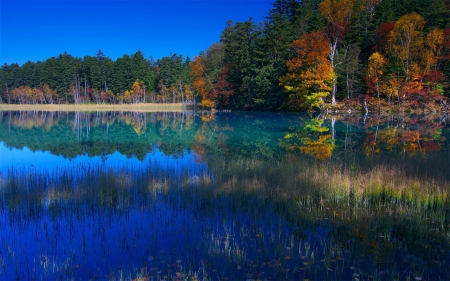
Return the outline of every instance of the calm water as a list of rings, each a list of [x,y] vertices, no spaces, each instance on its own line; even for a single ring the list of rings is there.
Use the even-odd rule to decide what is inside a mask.
[[[276,190],[268,196],[257,191],[260,185],[286,181],[282,178],[263,181],[264,171],[295,156],[297,165],[331,165],[369,170],[382,165],[403,171],[407,176],[450,183],[450,127],[445,119],[419,117],[321,116],[269,113],[132,113],[0,112],[0,279],[115,279],[169,280],[182,279],[230,280],[377,279],[450,279],[449,271],[450,263],[449,206],[445,205],[438,234],[415,234],[418,226],[405,227],[399,222],[385,232],[410,234],[400,237],[392,234],[381,250],[373,245],[379,245],[360,233],[350,236],[360,228],[350,222],[317,220],[305,210],[280,198]],[[385,237],[381,229],[373,238]]]

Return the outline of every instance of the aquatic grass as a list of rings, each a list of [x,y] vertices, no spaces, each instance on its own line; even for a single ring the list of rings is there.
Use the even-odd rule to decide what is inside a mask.
[[[264,167],[257,172],[262,185],[266,179],[269,185],[276,186],[281,192],[280,196],[287,198],[297,195],[309,197],[320,194],[326,197],[326,202],[340,203],[344,199],[350,206],[350,198],[355,206],[367,206],[367,204],[393,204],[400,205],[405,204],[412,208],[435,208],[449,204],[450,183],[444,182],[439,182],[432,179],[423,179],[408,176],[392,167],[376,167],[368,171],[353,171],[343,168],[339,165],[317,163],[311,161],[310,163],[300,162],[300,159],[291,159],[287,158],[286,161],[275,163],[268,169]],[[316,198],[316,203],[320,201],[320,198]],[[276,173],[277,177],[273,177]]]
[[[220,277],[240,279],[248,276],[256,279],[261,272],[266,273],[260,278],[285,279],[337,279],[354,275],[361,280],[395,278],[401,279],[432,276],[430,268],[437,266],[437,272],[444,272],[444,259],[449,250],[448,211],[448,182],[409,176],[388,166],[381,166],[368,170],[351,169],[335,163],[321,163],[295,156],[289,156],[281,161],[267,161],[263,159],[230,159],[209,164],[210,170],[197,175],[183,175],[181,181],[173,174],[153,169],[149,172],[132,167],[115,170],[84,166],[81,174],[78,169],[55,171],[52,175],[22,170],[12,170],[2,190],[4,211],[14,217],[37,219],[47,213],[57,221],[73,212],[81,216],[91,216],[98,212],[98,205],[110,214],[127,217],[136,210],[142,213],[154,211],[161,227],[172,222],[157,211],[162,202],[172,206],[174,210],[193,210],[202,213],[202,217],[195,217],[197,221],[183,222],[186,236],[192,224],[202,226],[207,250],[203,266],[197,261],[187,262],[188,257],[183,257],[180,263],[174,261],[177,253],[158,253],[158,249],[150,248],[156,258],[137,264],[135,271],[111,269],[113,278],[137,278],[153,280],[208,280]],[[124,256],[140,252],[132,246],[133,241],[146,234],[139,231],[139,224],[132,229],[123,228],[120,243]],[[63,260],[54,262],[50,259],[49,266],[55,265],[55,272],[69,271],[65,276],[73,276],[71,270],[76,264]],[[265,225],[255,225],[253,221],[238,223],[243,213],[251,216],[253,220],[263,221]],[[202,225],[206,218],[213,218],[218,214],[224,214],[215,225]],[[281,226],[280,216],[293,226],[288,232]],[[203,242],[185,244],[186,253]],[[107,235],[107,224],[100,227],[98,235]],[[85,243],[89,253],[89,239]],[[143,265],[147,266],[147,270],[140,270]],[[157,228],[155,232],[165,231]]]
[[[448,215],[450,204],[448,195],[450,190],[450,184],[443,180],[415,177],[394,167],[380,166],[368,170],[350,169],[334,163],[320,163],[295,157],[287,158],[283,161],[268,164],[261,160],[259,164],[253,158],[251,164],[240,161],[231,161],[226,165],[219,166],[224,170],[215,171],[216,177],[227,180],[219,180],[218,189],[229,193],[236,192],[245,197],[256,193],[255,197],[262,197],[274,207],[275,211],[283,213],[289,220],[307,222],[308,227],[325,225],[335,229],[345,225],[345,235],[337,236],[337,240],[350,251],[352,258],[371,256],[374,259],[358,266],[364,269],[372,266],[375,273],[365,270],[364,276],[376,279],[383,279],[384,270],[392,274],[399,271],[404,275],[406,268],[396,268],[402,263],[390,259],[398,249],[410,251],[422,261],[422,272],[428,267],[443,267],[442,260],[449,249],[449,220]],[[236,173],[232,172],[250,166],[254,173]],[[362,241],[350,247],[346,241],[353,241],[357,236]],[[392,263],[397,267],[388,269],[382,269]],[[425,249],[413,251],[417,245]],[[334,230],[331,235],[337,235]],[[405,260],[405,264],[411,263]]]

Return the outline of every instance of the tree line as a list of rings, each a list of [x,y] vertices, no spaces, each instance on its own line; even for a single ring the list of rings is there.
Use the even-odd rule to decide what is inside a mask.
[[[125,55],[114,61],[105,55],[100,49],[95,56],[85,56],[82,60],[66,53],[48,59],[43,62],[27,62],[21,66],[17,64],[3,65],[0,70],[0,78],[2,85],[1,93],[2,101],[8,103],[28,104],[39,103],[46,104],[69,103],[109,103],[113,104],[122,103],[159,102],[165,103],[194,101],[192,88],[185,86],[190,84],[190,58],[175,54],[155,61],[151,58],[145,58],[143,53],[139,50],[131,55]]]
[[[6,103],[138,103],[142,102],[165,103],[179,102],[200,104],[205,107],[221,109],[268,110],[301,110],[345,103],[349,105],[358,104],[366,108],[407,104],[414,107],[440,103],[445,105],[450,93],[449,85],[450,69],[450,0],[275,0],[264,21],[256,23],[251,19],[243,22],[228,21],[221,35],[221,39],[192,59],[175,54],[155,60],[151,57],[146,58],[140,50],[131,55],[125,55],[113,61],[99,50],[95,56],[76,58],[66,53],[48,59],[43,62],[3,65],[0,69],[0,101]]]

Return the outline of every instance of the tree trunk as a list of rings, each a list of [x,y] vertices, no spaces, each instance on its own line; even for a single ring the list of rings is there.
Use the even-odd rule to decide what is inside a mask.
[[[336,37],[332,43],[330,45],[330,51],[329,56],[333,71],[336,76],[336,66],[335,59],[337,48],[338,37]],[[331,92],[332,98],[332,105],[333,107],[336,103],[336,100],[337,84],[336,78],[334,78],[332,84],[332,94]]]

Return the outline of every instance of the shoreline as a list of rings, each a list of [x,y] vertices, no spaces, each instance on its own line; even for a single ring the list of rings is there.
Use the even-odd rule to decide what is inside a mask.
[[[21,104],[0,104],[0,110],[14,111],[18,110],[33,111],[103,111],[117,111],[140,112],[181,112],[186,111],[188,106],[178,103],[159,104],[151,103],[141,103],[139,104],[70,104]]]

